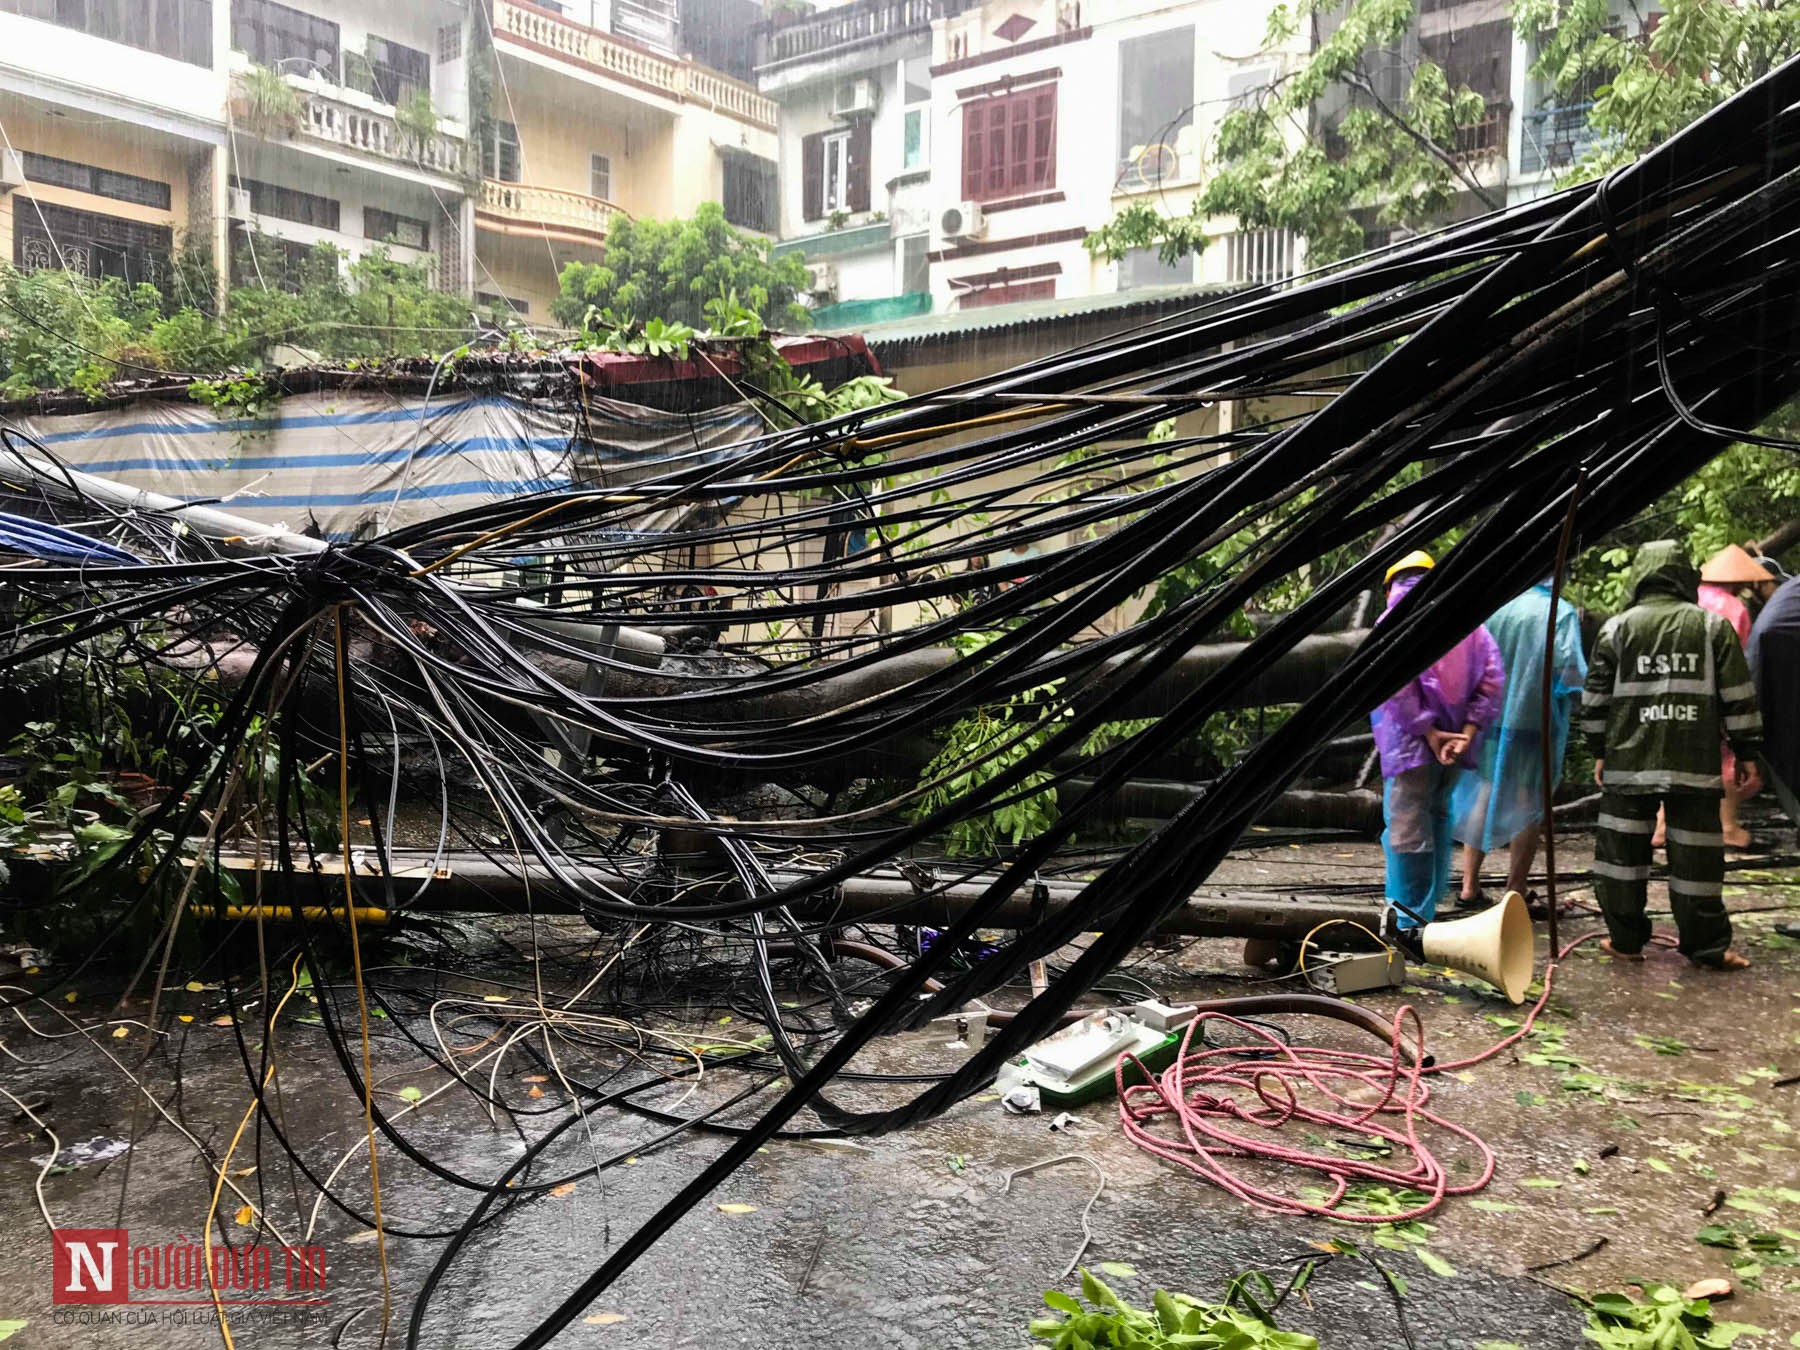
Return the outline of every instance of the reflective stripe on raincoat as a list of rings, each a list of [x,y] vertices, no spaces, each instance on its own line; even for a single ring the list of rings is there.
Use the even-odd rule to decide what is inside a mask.
[[[1656,541],[1641,546],[1633,565],[1629,607],[1604,625],[1595,646],[1583,704],[1583,730],[1594,758],[1605,760],[1604,787],[1621,793],[1723,792],[1718,763],[1721,736],[1741,758],[1755,758],[1761,747],[1762,723],[1744,654],[1731,623],[1697,605],[1697,573],[1675,541]]]

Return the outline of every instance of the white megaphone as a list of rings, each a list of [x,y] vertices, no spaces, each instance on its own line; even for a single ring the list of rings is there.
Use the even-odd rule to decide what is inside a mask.
[[[1508,891],[1500,902],[1475,915],[1450,921],[1428,923],[1419,930],[1418,944],[1426,961],[1468,973],[1498,988],[1514,1006],[1523,1002],[1534,973],[1535,952],[1533,928],[1524,899],[1517,891]]]

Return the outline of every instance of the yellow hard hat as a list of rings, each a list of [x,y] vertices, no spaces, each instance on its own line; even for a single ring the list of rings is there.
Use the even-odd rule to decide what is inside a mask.
[[[1422,550],[1415,550],[1394,563],[1387,571],[1384,578],[1384,587],[1392,583],[1399,574],[1411,571],[1430,571],[1436,564],[1429,553]]]

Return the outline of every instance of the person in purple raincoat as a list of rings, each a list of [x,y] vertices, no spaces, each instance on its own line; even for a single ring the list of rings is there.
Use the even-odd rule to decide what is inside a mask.
[[[1482,729],[1493,723],[1502,710],[1505,678],[1500,649],[1484,627],[1477,629],[1385,701],[1370,716],[1384,782],[1386,898],[1396,912],[1396,925],[1404,930],[1433,919],[1438,901],[1448,887],[1455,845],[1450,822],[1450,795],[1465,762],[1475,763]],[[1387,610],[1391,610],[1435,564],[1429,554],[1414,551],[1387,571]]]

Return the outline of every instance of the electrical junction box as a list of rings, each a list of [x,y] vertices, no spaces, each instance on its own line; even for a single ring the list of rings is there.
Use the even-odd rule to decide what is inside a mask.
[[[1147,999],[1131,1006],[1130,1011],[1132,1016],[1147,1026],[1160,1031],[1174,1031],[1183,1028],[1197,1016],[1198,1010],[1195,1005],[1167,1005],[1155,999]]]
[[[1016,1062],[1022,1070],[1020,1081],[1037,1086],[1044,1103],[1061,1107],[1079,1104],[1114,1092],[1115,1067],[1121,1054],[1131,1053],[1153,1072],[1167,1065],[1179,1048],[1180,1032],[1157,1029],[1120,1010],[1096,1013],[1036,1043]],[[1141,1081],[1141,1076],[1128,1065],[1127,1081]]]
[[[1405,983],[1406,969],[1402,953],[1392,949],[1381,953],[1345,953],[1321,952],[1307,957],[1304,977],[1312,987],[1324,993],[1342,996],[1374,989],[1402,987]]]

